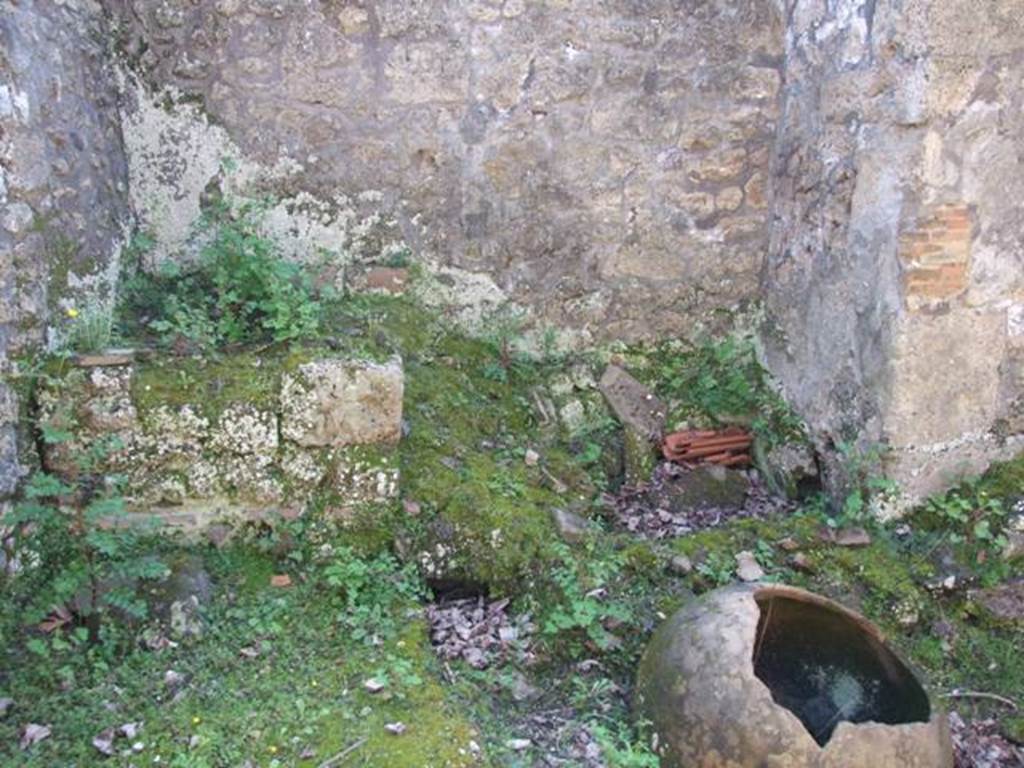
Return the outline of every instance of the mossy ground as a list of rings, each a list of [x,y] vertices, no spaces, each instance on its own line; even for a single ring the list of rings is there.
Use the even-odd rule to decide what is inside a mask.
[[[155,762],[177,766],[292,765],[317,765],[353,743],[359,743],[347,765],[456,766],[473,764],[469,743],[480,736],[441,686],[418,605],[398,598],[385,607],[398,629],[383,633],[377,644],[353,639],[336,618],[344,609],[337,591],[297,574],[291,588],[270,587],[270,576],[287,568],[280,556],[262,554],[250,544],[241,544],[223,552],[207,548],[200,552],[218,584],[217,595],[203,610],[204,635],[160,651],[134,649],[112,662],[54,651],[54,659],[9,649],[3,691],[16,702],[12,715],[0,722],[0,751],[6,765],[92,765],[104,762],[90,742],[102,729],[144,720],[145,726],[135,739],[118,741],[119,749],[130,749],[132,740],[146,745],[139,755],[109,758],[105,764],[124,765]],[[25,753],[16,749],[20,726],[26,721],[53,724],[53,736]],[[370,675],[382,677],[388,672],[386,691],[372,696],[362,685]],[[402,736],[391,735],[383,725],[403,721],[408,729]],[[167,687],[164,677],[169,669],[182,676],[181,687]],[[64,657],[62,668],[55,668],[56,657]]]
[[[27,651],[26,640],[39,635],[8,622],[0,694],[15,699],[15,707],[0,723],[0,754],[5,764],[70,765],[160,763],[173,766],[314,765],[357,743],[344,765],[389,766],[533,765],[539,748],[511,749],[508,740],[529,734],[534,715],[555,709],[603,736],[606,758],[611,766],[652,766],[629,712],[629,689],[645,640],[660,620],[690,597],[734,579],[736,552],[753,550],[770,578],[821,591],[875,621],[940,694],[959,688],[992,692],[1024,702],[1021,629],[991,624],[973,610],[962,588],[946,595],[925,585],[944,570],[943,552],[980,583],[1020,574],[1020,568],[991,559],[982,564],[969,535],[950,545],[949,527],[922,513],[909,519],[911,533],[897,536],[892,527],[873,529],[871,545],[851,550],[822,542],[823,516],[810,509],[773,520],[745,520],[673,541],[647,542],[617,531],[605,517],[599,496],[614,483],[621,447],[592,387],[560,384],[590,366],[598,375],[600,358],[503,361],[495,343],[457,333],[409,299],[366,297],[333,308],[326,345],[236,352],[219,358],[146,364],[141,378],[143,402],[199,400],[215,410],[224,397],[262,400],[276,395],[261,373],[328,350],[404,356],[406,434],[399,449],[402,501],[364,510],[345,526],[327,524],[314,514],[291,529],[264,530],[223,550],[192,544],[216,578],[216,595],[204,609],[205,636],[162,651],[143,650],[133,638],[112,650],[52,647],[44,654]],[[312,554],[340,543],[368,558],[387,550],[422,566],[421,554],[445,548],[433,586],[457,584],[512,598],[511,611],[531,611],[539,627],[534,665],[477,671],[457,661],[441,666],[429,647],[417,600],[403,593],[389,603],[386,615],[364,617],[364,631],[384,622],[389,628],[375,645],[356,631],[338,588],[329,587]],[[143,754],[102,760],[90,742],[102,728],[144,719]],[[704,380],[702,401],[678,406],[694,415],[716,407],[716,397],[733,408],[769,402],[769,395],[734,384],[720,395]],[[559,540],[550,513],[557,506],[588,516],[595,527],[584,543],[567,548]],[[656,386],[672,378],[670,349],[625,351]],[[985,487],[1002,498],[1024,495],[1023,463],[994,470]],[[578,399],[587,421],[569,430],[537,403],[549,398],[557,408]],[[16,747],[19,730],[27,721],[53,725],[53,736],[25,752]],[[984,700],[955,701],[962,711],[1004,716],[998,705]],[[168,668],[185,676],[185,694],[176,699],[162,684]],[[387,693],[370,696],[361,686],[367,676],[389,673]],[[697,566],[689,576],[673,573],[668,564],[674,554],[686,554]],[[527,699],[514,695],[516,674],[522,674],[540,693]],[[773,400],[768,428],[784,433],[791,426]],[[705,366],[708,352],[681,356],[678,366]],[[782,541],[795,541],[806,561],[797,569]],[[268,586],[273,573],[290,573],[291,588]],[[404,722],[406,733],[395,737],[383,728],[389,722]],[[690,370],[679,380],[700,381],[700,370]],[[616,642],[594,642],[607,630]],[[563,629],[551,616],[572,617]],[[260,651],[252,660],[240,653],[252,647]]]

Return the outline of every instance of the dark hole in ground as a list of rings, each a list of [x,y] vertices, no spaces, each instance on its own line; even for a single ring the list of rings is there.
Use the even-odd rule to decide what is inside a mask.
[[[761,610],[754,652],[755,674],[769,687],[774,701],[795,714],[818,744],[824,746],[840,721],[896,724],[929,721],[930,707],[927,695],[912,673],[869,628],[852,617],[826,605],[779,594],[768,589],[759,591],[755,597]]]
[[[426,580],[426,584],[433,597],[433,602],[442,605],[463,599],[482,597],[486,599],[489,595],[488,585],[476,582],[455,578],[435,578]]]

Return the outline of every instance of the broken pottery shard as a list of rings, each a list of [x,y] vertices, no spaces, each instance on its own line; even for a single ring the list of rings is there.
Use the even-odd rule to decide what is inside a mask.
[[[374,678],[370,678],[364,682],[364,689],[372,694],[376,694],[384,690],[385,684]]]
[[[663,430],[667,412],[665,404],[652,392],[623,369],[611,364],[605,371],[599,383],[599,388],[620,422],[648,440],[659,438]]]
[[[710,463],[726,467],[746,465],[751,463],[750,451],[753,439],[752,434],[740,427],[730,427],[722,430],[687,430],[666,435],[662,443],[662,455],[668,460],[686,464]]]
[[[389,733],[395,735],[400,735],[405,732],[406,728],[405,724],[401,722],[394,722],[385,724],[385,730]]]
[[[116,734],[114,728],[108,728],[103,730],[100,734],[93,738],[92,745],[102,754],[106,756],[111,756],[115,753],[113,743]]]
[[[37,743],[50,737],[52,731],[50,726],[32,723],[28,723],[24,728],[19,745],[22,750],[27,749]]]
[[[305,447],[341,447],[351,445],[396,444],[401,436],[403,389],[403,371],[400,357],[381,363],[363,360],[325,359],[300,365],[297,371],[283,377],[281,395],[281,433],[284,438]]]

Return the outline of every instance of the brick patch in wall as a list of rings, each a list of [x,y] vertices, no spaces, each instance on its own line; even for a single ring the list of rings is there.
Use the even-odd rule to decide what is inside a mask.
[[[917,227],[903,234],[900,240],[899,257],[904,269],[903,278],[904,292],[911,309],[937,301],[953,298],[961,294],[967,287],[972,237],[971,213],[967,205],[939,205],[923,215]]]

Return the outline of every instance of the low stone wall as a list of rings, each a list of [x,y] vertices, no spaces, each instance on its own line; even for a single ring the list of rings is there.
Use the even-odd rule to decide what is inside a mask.
[[[45,469],[68,479],[80,475],[88,456],[99,456],[99,473],[124,476],[128,510],[154,514],[168,524],[194,530],[223,519],[245,520],[299,516],[311,502],[322,503],[330,513],[346,517],[362,505],[386,502],[398,493],[398,468],[394,448],[401,435],[403,371],[399,357],[383,362],[343,358],[267,359],[247,354],[221,362],[158,360],[137,361],[130,355],[104,355],[61,365],[47,375],[38,395],[39,421],[44,438],[43,459]],[[239,373],[231,380],[223,377],[232,368]]]

